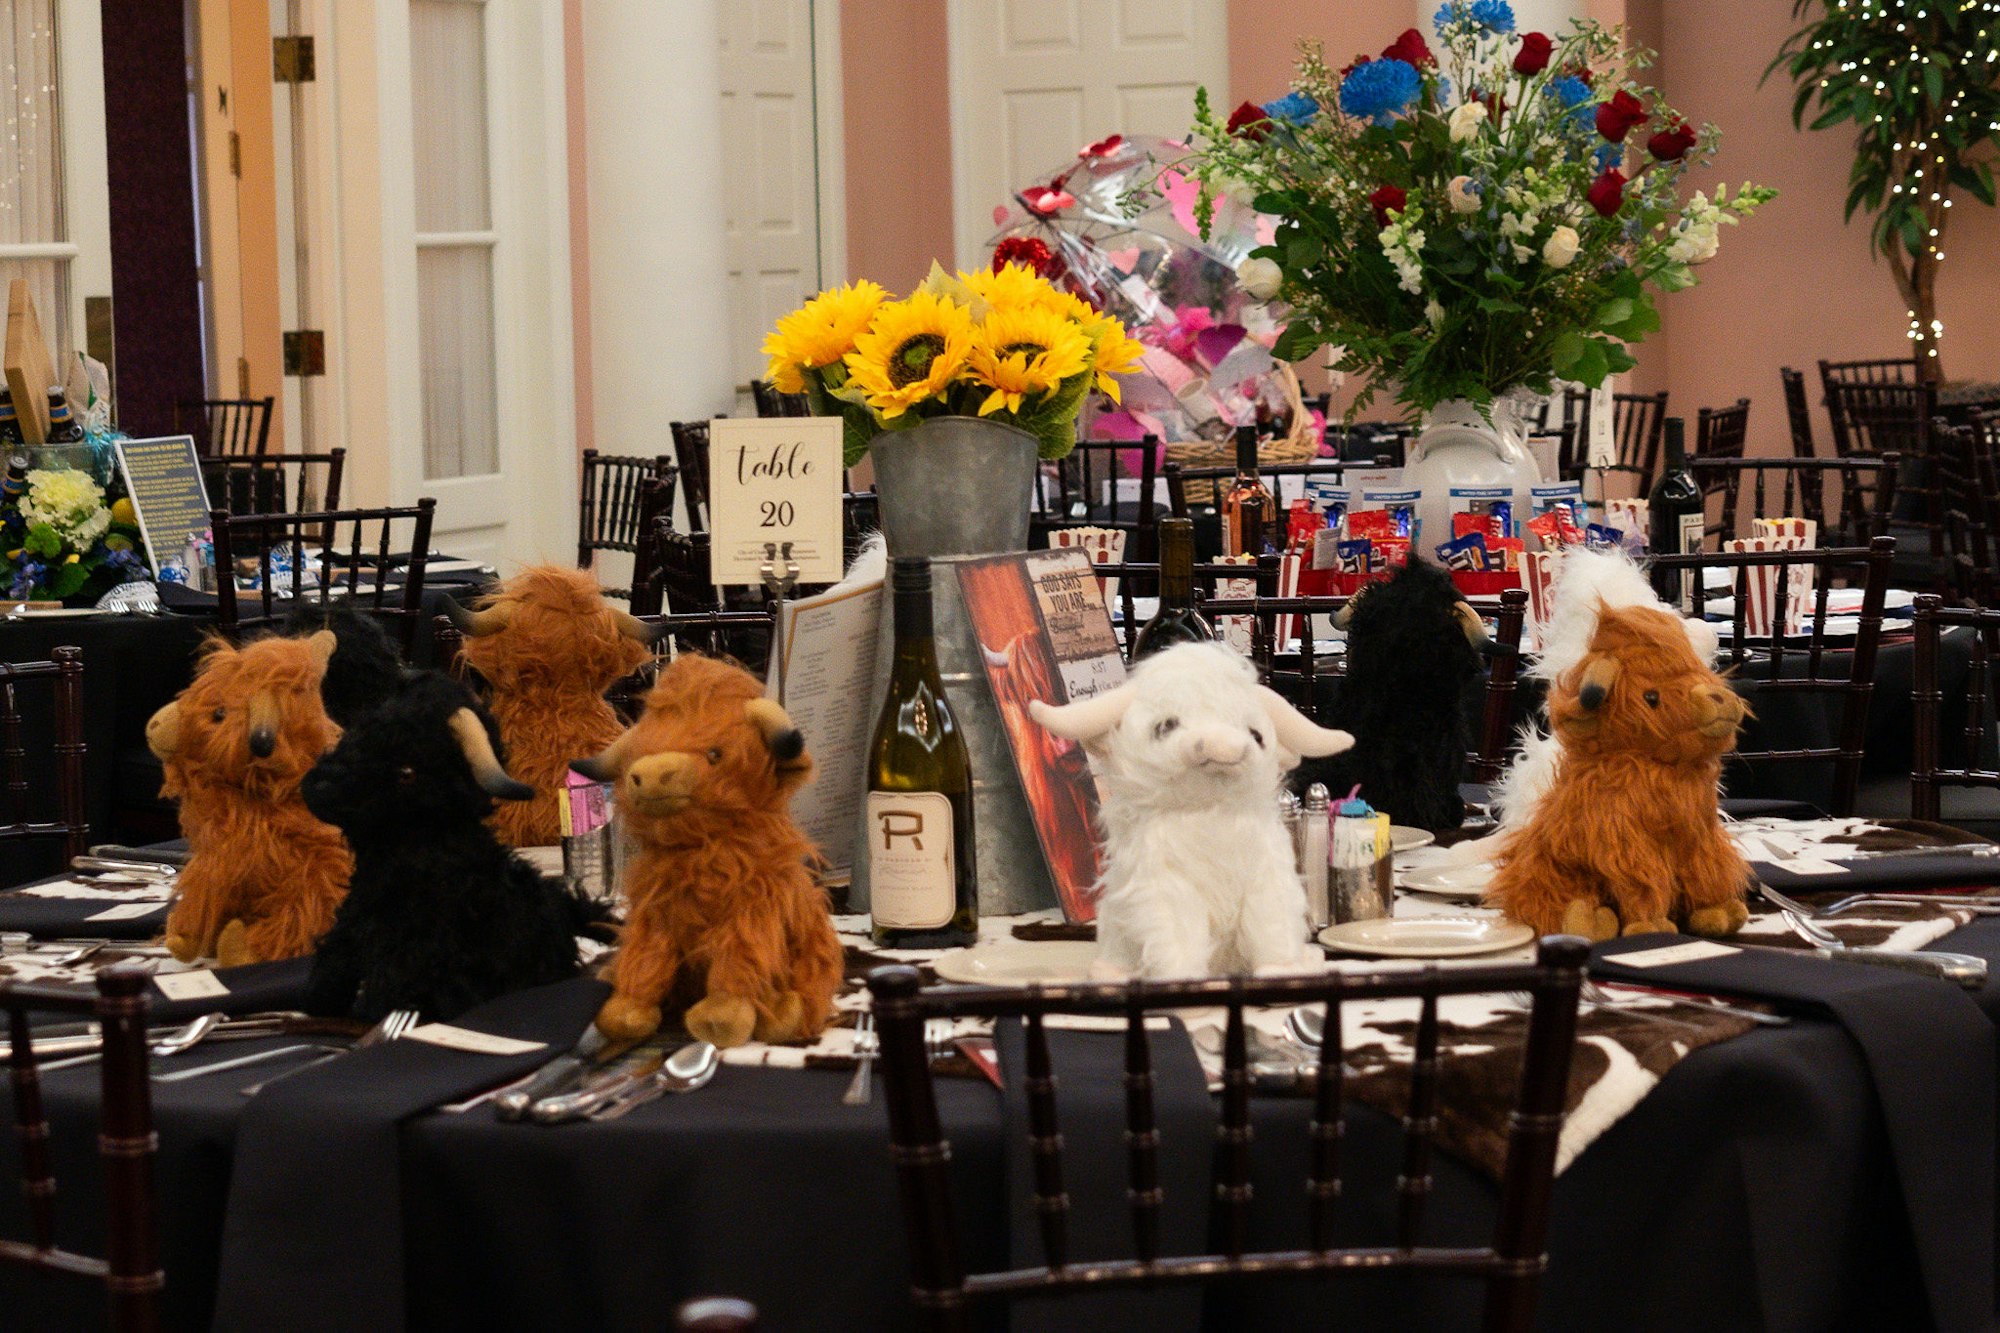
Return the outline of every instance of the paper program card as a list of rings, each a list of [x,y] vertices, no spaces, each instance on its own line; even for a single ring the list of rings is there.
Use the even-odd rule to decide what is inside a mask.
[[[193,437],[184,435],[157,438],[120,440],[114,443],[118,465],[134,507],[152,567],[157,570],[163,557],[180,555],[192,534],[210,528],[210,506]]]
[[[1703,940],[1607,956],[1606,961],[1643,969],[1708,960],[1741,953],[1742,949],[1713,941]]]
[[[184,1001],[227,996],[230,992],[211,969],[199,969],[190,971],[155,975],[153,979],[160,992],[172,1001]]]
[[[508,1038],[437,1022],[420,1025],[405,1034],[406,1039],[412,1039],[443,1047],[476,1053],[507,1056],[524,1054],[547,1048],[547,1043]]]
[[[712,580],[719,586],[761,585],[766,544],[790,544],[800,583],[835,583],[843,576],[842,526],[844,482],[841,419],[836,417],[718,419],[710,423],[709,486]]]

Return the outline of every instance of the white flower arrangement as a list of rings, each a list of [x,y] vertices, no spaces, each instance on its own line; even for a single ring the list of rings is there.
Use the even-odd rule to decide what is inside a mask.
[[[108,531],[112,520],[103,489],[85,472],[69,469],[37,469],[27,473],[27,491],[20,503],[21,516],[27,524],[46,523],[60,538],[76,549],[85,549]]]

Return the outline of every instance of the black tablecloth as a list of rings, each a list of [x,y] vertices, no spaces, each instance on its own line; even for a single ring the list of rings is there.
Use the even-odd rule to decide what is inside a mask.
[[[757,1300],[771,1328],[909,1327],[903,1243],[881,1105],[840,1106],[845,1073],[727,1068],[700,1094],[658,1102],[619,1122],[553,1129],[497,1123],[483,1112],[411,1118],[399,1129],[405,1303],[410,1327],[629,1327],[658,1325],[676,1300],[722,1290]],[[1557,1182],[1542,1323],[1549,1328],[1907,1327],[1926,1302],[1868,1061],[1840,1025],[1809,1016],[1695,1052],[1631,1113],[1592,1144]],[[169,1303],[175,1327],[206,1327],[211,1318],[234,1146],[244,1107],[232,1077],[155,1086]],[[1205,1327],[1280,1326],[1336,1305],[1355,1327],[1463,1327],[1475,1320],[1480,1296],[1469,1284],[1389,1277],[1204,1292]],[[1010,1137],[1003,1099],[982,1082],[940,1081],[966,1260],[976,1270],[1010,1263]],[[1306,1101],[1258,1100],[1254,1242],[1302,1236]],[[65,1184],[59,1229],[66,1244],[98,1244],[91,1076],[81,1068],[50,1075],[47,1092]],[[1349,1113],[1342,1238],[1390,1235],[1398,1131],[1388,1118],[1358,1107]],[[1495,1195],[1489,1179],[1446,1157],[1439,1161],[1427,1235],[1437,1241],[1485,1236]],[[76,1327],[102,1307],[90,1285],[0,1276],[0,1303],[13,1327]],[[1104,1244],[1121,1244],[1122,1153],[1095,1151],[1070,1156],[1071,1192],[1109,1190]],[[1183,1131],[1188,1160],[1173,1205],[1198,1208],[1208,1143]],[[1069,1036],[1056,1052],[1057,1070],[1081,1096],[1103,1051],[1079,1058]],[[2000,921],[1960,930],[1944,946],[2000,959]],[[392,1279],[343,1250],[323,1257],[343,1281],[367,1286]],[[18,1198],[0,1191],[0,1234],[22,1234]],[[1094,1325],[1153,1329],[1157,1311]],[[1975,998],[2000,1022],[2000,984]],[[0,1148],[0,1170],[13,1168],[11,1143]]]

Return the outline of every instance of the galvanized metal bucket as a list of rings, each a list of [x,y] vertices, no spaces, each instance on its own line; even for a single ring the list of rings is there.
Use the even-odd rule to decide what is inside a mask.
[[[967,616],[954,566],[970,558],[1026,549],[1037,446],[1033,436],[1005,424],[964,417],[933,418],[911,430],[878,436],[869,449],[874,461],[882,527],[891,555],[926,555],[933,561],[933,617],[941,679],[967,744],[974,780],[975,849],[982,914],[1013,914],[1056,906],[1056,893],[1016,771],[1009,742],[985,672],[981,646]],[[875,707],[886,695],[893,649],[893,602],[884,596],[873,689]],[[868,906],[869,834],[864,812],[857,838],[849,911],[865,912]]]

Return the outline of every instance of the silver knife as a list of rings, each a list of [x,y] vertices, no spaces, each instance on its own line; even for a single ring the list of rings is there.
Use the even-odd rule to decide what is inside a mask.
[[[587,1066],[603,1053],[608,1041],[593,1024],[587,1027],[571,1051],[548,1062],[526,1083],[497,1097],[494,1102],[496,1118],[505,1121],[518,1121],[525,1118],[532,1104],[561,1092],[583,1075]]]
[[[528,1117],[538,1124],[557,1124],[586,1117],[592,1112],[612,1102],[653,1076],[665,1060],[665,1052],[655,1049],[627,1057],[610,1070],[589,1079],[576,1091],[536,1101],[529,1109]]]

